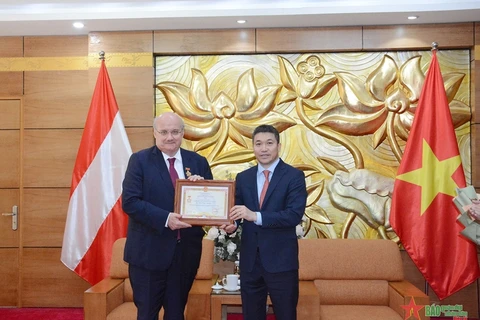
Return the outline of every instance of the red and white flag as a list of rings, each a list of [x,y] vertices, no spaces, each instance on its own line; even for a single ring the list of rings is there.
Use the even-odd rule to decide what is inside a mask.
[[[69,268],[91,284],[94,285],[108,275],[111,259],[112,243],[119,238],[126,236],[128,217],[122,210],[121,202],[122,184],[129,158],[132,152],[121,117],[104,61],[102,61],[76,160],[72,177],[69,205],[61,255],[61,261]]]

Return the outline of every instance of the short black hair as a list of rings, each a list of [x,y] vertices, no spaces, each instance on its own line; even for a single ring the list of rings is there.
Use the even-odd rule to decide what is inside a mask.
[[[274,126],[270,125],[261,125],[257,127],[254,130],[252,137],[252,142],[257,134],[260,133],[271,133],[274,135],[277,142],[278,143],[280,143],[279,133],[277,129]]]

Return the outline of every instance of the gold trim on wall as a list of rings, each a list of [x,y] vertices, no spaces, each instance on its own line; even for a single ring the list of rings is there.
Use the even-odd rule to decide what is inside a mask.
[[[17,58],[0,58],[0,71],[12,72],[33,71],[41,71],[64,70],[88,70],[88,65],[86,57],[19,57]]]
[[[153,54],[149,52],[133,53],[110,53],[106,52],[105,55],[105,59],[107,67],[153,67]],[[88,68],[100,68],[100,61],[98,53],[90,53],[88,56]]]
[[[12,72],[35,71],[62,71],[83,70],[87,70],[90,68],[100,68],[100,63],[99,56],[97,53],[86,56],[68,57],[14,57],[0,58],[0,72]],[[105,58],[108,67],[153,67],[153,53],[107,53]]]

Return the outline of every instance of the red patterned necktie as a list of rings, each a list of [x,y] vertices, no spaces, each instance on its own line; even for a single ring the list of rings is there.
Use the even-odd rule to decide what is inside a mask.
[[[170,177],[174,188],[175,190],[176,182],[176,181],[179,177],[177,172],[175,169],[174,165],[176,158],[168,158],[169,164],[169,171]]]
[[[176,185],[176,181],[179,177],[177,172],[175,169],[174,165],[176,158],[168,158],[169,164],[169,171],[170,177],[174,188],[175,190]],[[178,228],[177,233],[177,240],[179,240],[181,238],[180,231]]]
[[[260,207],[262,207],[262,204],[264,200],[269,184],[269,175],[270,171],[268,170],[264,170],[263,173],[265,176],[265,182],[264,182],[260,196],[260,200],[259,201]]]

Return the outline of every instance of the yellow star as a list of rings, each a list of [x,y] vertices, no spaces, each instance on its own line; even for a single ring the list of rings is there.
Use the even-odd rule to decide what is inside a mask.
[[[455,189],[457,185],[452,176],[461,164],[461,159],[459,155],[440,161],[438,159],[427,142],[423,139],[422,163],[422,167],[420,168],[397,176],[397,179],[421,186],[421,215],[423,215],[438,193],[443,193],[450,196],[455,197],[456,193]]]

